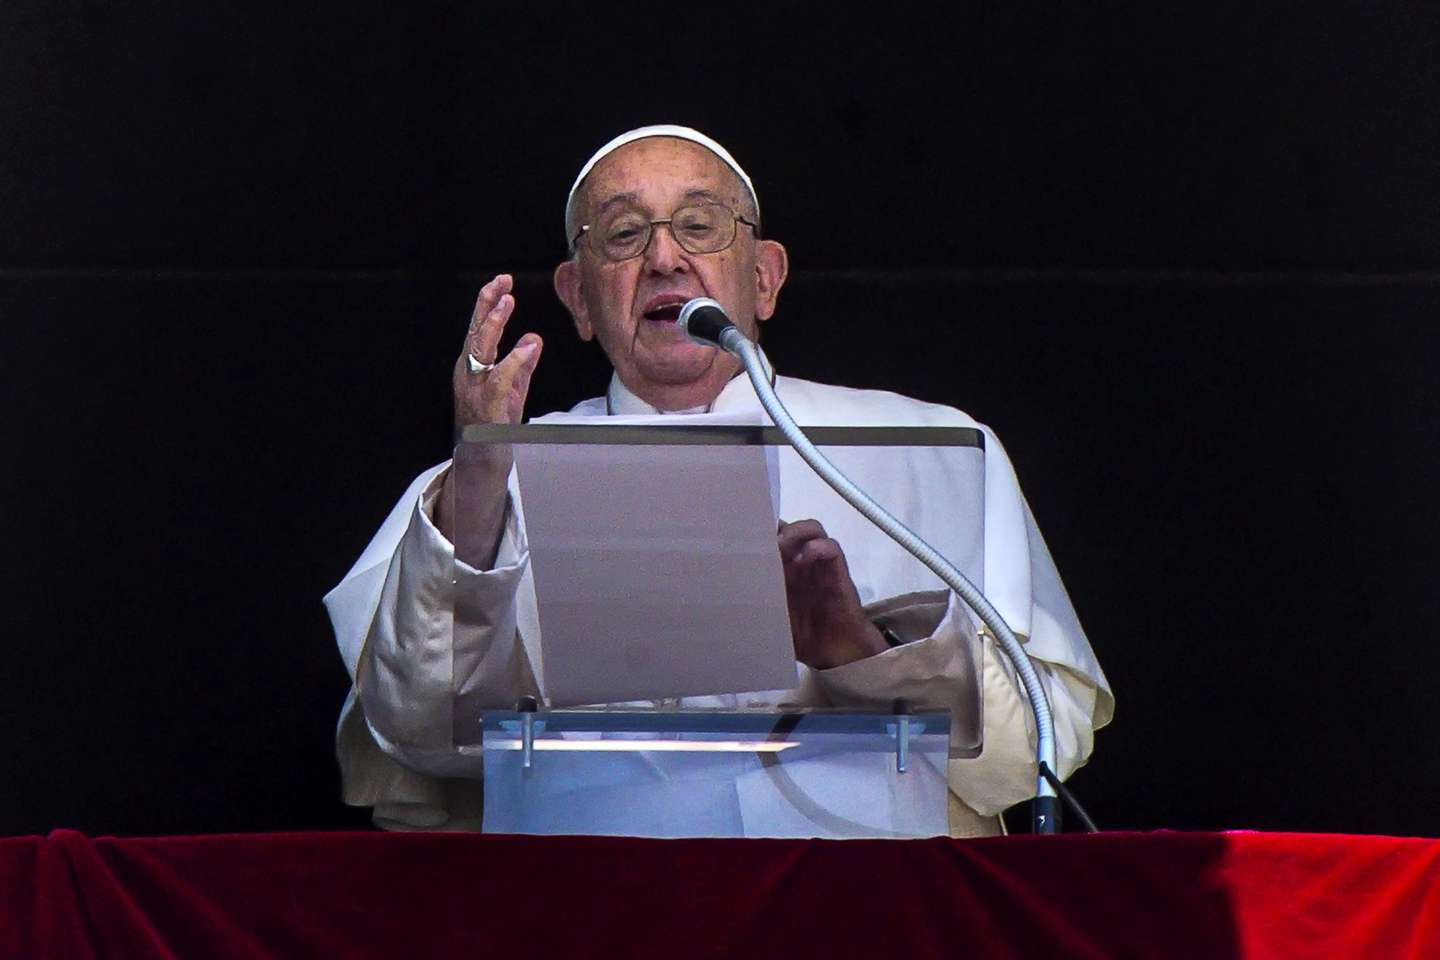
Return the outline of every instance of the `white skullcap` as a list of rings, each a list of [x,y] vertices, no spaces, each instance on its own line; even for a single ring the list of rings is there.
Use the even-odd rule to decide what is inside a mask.
[[[619,148],[638,140],[657,137],[668,137],[686,140],[702,146],[720,159],[738,176],[748,193],[758,220],[759,212],[758,198],[751,179],[729,152],[719,143],[702,133],[690,127],[667,124],[659,124],[637,128],[621,134],[597,150],[582,167],[569,192],[565,211],[566,239],[567,247],[572,238],[569,234],[575,198],[582,183],[598,162]]]

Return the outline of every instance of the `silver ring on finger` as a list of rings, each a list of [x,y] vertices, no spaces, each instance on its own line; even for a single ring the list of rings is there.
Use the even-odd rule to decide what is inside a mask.
[[[466,359],[468,372],[472,375],[478,375],[483,373],[487,373],[495,368],[496,364],[492,363],[483,363],[472,353],[467,352]]]

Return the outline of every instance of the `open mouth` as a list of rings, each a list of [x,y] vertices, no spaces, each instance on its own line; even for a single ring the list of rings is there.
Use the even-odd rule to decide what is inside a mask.
[[[685,301],[675,301],[661,304],[645,311],[643,315],[645,319],[653,322],[673,324],[677,321]]]

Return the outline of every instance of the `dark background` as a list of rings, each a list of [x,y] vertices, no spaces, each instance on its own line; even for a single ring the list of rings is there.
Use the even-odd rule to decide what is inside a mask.
[[[1118,698],[1117,718],[1074,783],[1104,827],[1248,828],[1435,835],[1440,756],[1431,746],[1440,635],[1436,309],[1440,306],[1440,9],[1433,2],[1158,5],[1018,3],[960,6],[943,22],[925,8],[772,2],[750,6],[572,5],[139,3],[13,0],[0,8],[0,318],[4,329],[4,654],[0,677],[0,835],[67,827],[118,834],[351,827],[369,816],[340,806],[331,734],[348,683],[320,605],[414,473],[448,454],[448,374],[477,287],[499,269],[517,273],[519,306],[512,330],[537,329],[548,341],[529,410],[557,410],[603,390],[608,370],[597,350],[577,342],[547,283],[562,248],[562,199],[582,159],[614,133],[645,122],[688,122],[725,142],[757,180],[768,233],[788,243],[794,268],[766,346],[783,373],[902,392],[964,408],[1000,432]]]

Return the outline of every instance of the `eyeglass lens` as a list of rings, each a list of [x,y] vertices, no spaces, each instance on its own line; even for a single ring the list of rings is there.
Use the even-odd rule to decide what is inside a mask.
[[[648,247],[655,224],[668,224],[677,243],[688,252],[698,254],[718,252],[733,243],[736,230],[736,220],[732,210],[721,204],[703,204],[676,209],[669,219],[652,220],[637,211],[629,210],[619,211],[597,223],[592,233],[607,258],[616,261],[637,257]]]

